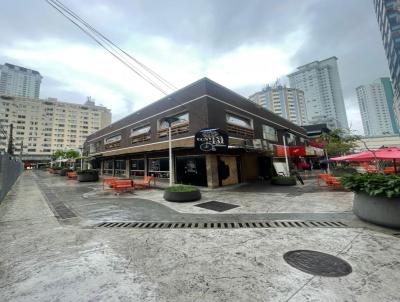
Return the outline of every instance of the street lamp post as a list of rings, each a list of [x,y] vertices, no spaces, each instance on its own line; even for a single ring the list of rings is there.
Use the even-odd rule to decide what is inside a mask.
[[[82,171],[83,169],[83,147],[84,146],[80,147],[79,148],[81,155],[81,160],[80,167]]]
[[[174,175],[173,173],[173,169],[172,146],[172,136],[171,129],[172,123],[173,123],[179,120],[177,117],[168,117],[163,120],[167,123],[168,123],[168,128],[169,146],[169,185],[172,186],[173,184]]]
[[[288,175],[289,177],[290,173],[288,160],[288,156],[286,146],[286,129],[283,136],[284,151],[286,164],[286,167]]]

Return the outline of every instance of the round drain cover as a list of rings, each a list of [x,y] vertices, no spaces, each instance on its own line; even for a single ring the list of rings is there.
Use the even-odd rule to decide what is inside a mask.
[[[285,253],[283,257],[288,264],[302,271],[310,274],[328,277],[339,277],[347,275],[352,272],[352,268],[349,263],[335,256],[320,252],[316,251],[308,250],[296,250]]]

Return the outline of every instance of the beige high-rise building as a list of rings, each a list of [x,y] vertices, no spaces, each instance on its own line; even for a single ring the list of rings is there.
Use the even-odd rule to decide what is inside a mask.
[[[53,152],[57,150],[64,150],[73,149],[79,151],[85,141],[87,136],[107,126],[111,123],[111,111],[103,106],[96,106],[94,101],[88,100],[83,105],[73,103],[61,102],[54,98],[50,98],[45,100],[7,96],[0,96],[0,126],[7,134],[0,134],[0,151],[7,149],[9,133],[9,125],[13,124],[14,149],[16,154],[20,154],[23,141],[23,148],[22,153],[24,159],[31,160],[48,160]]]
[[[280,116],[298,125],[303,125],[307,124],[307,115],[304,94],[304,92],[298,89],[290,88],[281,85],[277,85],[273,86],[266,85],[261,91],[255,93],[249,97],[250,100],[261,106],[266,109],[271,111]]]

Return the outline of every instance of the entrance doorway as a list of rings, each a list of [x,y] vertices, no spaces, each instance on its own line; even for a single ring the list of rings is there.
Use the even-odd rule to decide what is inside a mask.
[[[177,183],[200,186],[207,186],[207,178],[206,163],[205,156],[177,156],[176,159],[176,175]]]
[[[236,184],[239,182],[238,173],[238,167],[237,158],[234,156],[220,156],[218,159],[218,168],[219,186],[223,186]]]

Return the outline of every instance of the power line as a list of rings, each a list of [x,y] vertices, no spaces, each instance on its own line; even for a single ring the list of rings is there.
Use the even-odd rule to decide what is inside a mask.
[[[56,3],[57,3],[57,5],[61,7],[66,11],[73,16],[83,24],[97,34],[106,41],[110,44],[116,48],[132,60],[151,74],[171,89],[176,90],[177,88],[172,84],[165,79],[160,75],[150,68],[133,57],[128,53],[122,49],[117,45],[92,26],[78,15],[70,9],[60,1],[56,0],[49,0]]]
[[[64,12],[63,8],[59,6],[51,0],[45,0],[45,1],[67,19],[81,30],[92,39],[100,46],[121,62],[123,64],[143,79],[155,88],[161,92],[166,95],[168,94],[163,88],[142,72],[138,70],[123,58],[120,57],[120,54],[116,54],[105,45],[94,35],[89,31],[79,24],[72,19],[74,17],[70,13],[66,12],[70,15],[69,16]],[[118,46],[113,46],[116,47]]]

